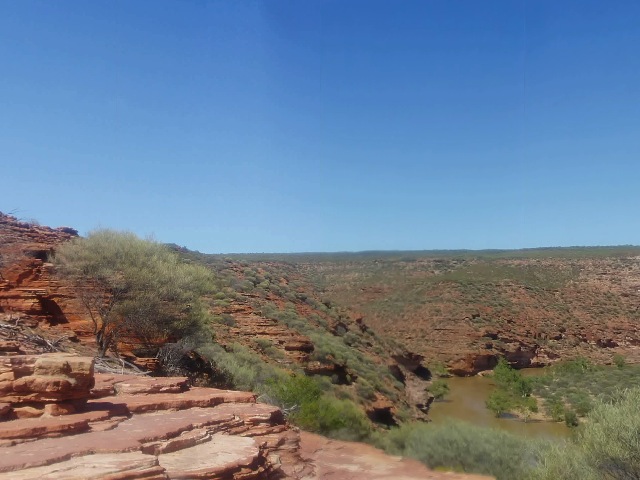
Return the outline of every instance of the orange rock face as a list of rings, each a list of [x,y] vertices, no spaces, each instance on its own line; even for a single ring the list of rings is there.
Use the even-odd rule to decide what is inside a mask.
[[[77,232],[69,227],[52,228],[21,222],[14,217],[0,213],[0,313],[10,320],[23,325],[33,326],[42,325],[49,326],[54,325],[69,326],[69,322],[77,322],[77,330],[82,338],[92,339],[91,328],[86,320],[85,315],[71,288],[52,276],[52,266],[47,261],[49,255],[56,246],[77,236]],[[70,336],[76,335],[68,328],[65,333]]]

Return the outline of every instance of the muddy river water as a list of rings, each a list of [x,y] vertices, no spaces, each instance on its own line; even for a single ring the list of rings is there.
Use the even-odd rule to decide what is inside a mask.
[[[451,419],[461,420],[478,426],[498,428],[512,433],[534,437],[541,437],[551,439],[565,438],[571,434],[571,430],[562,423],[531,420],[525,422],[517,418],[495,418],[494,414],[486,408],[485,402],[494,387],[491,377],[472,376],[474,377],[455,377],[447,379],[451,390],[445,399],[432,403],[429,412],[429,416],[435,424],[445,422]],[[542,372],[534,369],[526,369],[521,372],[527,376],[538,374]]]

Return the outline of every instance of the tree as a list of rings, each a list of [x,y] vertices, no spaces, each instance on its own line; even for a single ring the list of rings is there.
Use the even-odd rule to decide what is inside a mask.
[[[505,413],[512,409],[514,405],[513,399],[509,393],[501,389],[497,389],[490,394],[486,402],[486,407],[494,413],[495,417],[501,417]]]
[[[526,423],[532,413],[538,412],[537,402],[535,398],[531,396],[533,389],[533,384],[531,379],[525,377],[518,371],[512,368],[504,358],[501,358],[494,370],[493,378],[497,388],[490,396],[485,404],[498,418],[504,413],[511,410],[518,410]]]
[[[139,239],[134,234],[109,230],[97,230],[89,234],[87,238],[77,238],[60,246],[52,258],[57,274],[71,282],[93,323],[99,356],[103,356],[111,349],[117,350],[118,339],[124,334],[147,349],[158,349],[166,340],[173,341],[203,328],[206,314],[200,298],[212,288],[212,273],[205,268],[186,263],[165,246],[153,241]]]

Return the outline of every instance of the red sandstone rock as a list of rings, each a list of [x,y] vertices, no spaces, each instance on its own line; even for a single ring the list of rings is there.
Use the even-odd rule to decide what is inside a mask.
[[[264,450],[262,450],[254,439],[222,435],[213,435],[209,441],[188,449],[172,453],[159,455],[158,459],[161,466],[165,467],[167,473],[170,478],[209,479],[238,478],[265,478],[261,474],[268,469]]]
[[[13,403],[38,402],[55,402],[67,400],[88,398],[94,382],[92,358],[55,353],[38,356],[34,355],[23,355],[4,357],[0,357],[0,399]]]
[[[72,414],[76,412],[76,408],[73,404],[68,402],[58,403],[46,404],[44,407],[44,415],[51,416],[57,416],[68,415]]]
[[[22,353],[19,342],[13,341],[0,341],[0,355],[11,354],[15,354]]]
[[[119,394],[131,394],[168,393],[179,393],[188,389],[188,379],[185,377],[159,377],[137,376],[132,376],[130,379],[118,382],[114,384],[115,391]]]
[[[110,403],[114,405],[123,405],[131,413],[140,413],[164,410],[180,410],[198,407],[209,407],[228,402],[238,402],[242,403],[255,401],[255,395],[248,392],[239,392],[215,389],[211,388],[199,388],[195,387],[190,390],[181,394],[169,393],[162,393],[150,395],[118,395],[89,401],[87,405]]]
[[[139,452],[131,452],[129,453],[88,455],[74,458],[49,466],[32,468],[0,474],[0,480],[83,480],[92,479],[115,480],[128,480],[132,479],[147,480],[163,480],[168,478],[163,467],[159,465],[158,460],[155,456],[145,455]]]
[[[472,478],[434,474],[415,462],[402,461],[364,445],[332,442],[312,435],[314,447],[302,448],[307,460],[300,457],[299,432],[288,428],[282,413],[276,406],[257,403],[252,393],[202,388],[187,389],[182,378],[160,379],[134,376],[98,375],[97,387],[113,395],[93,399],[83,405],[67,402],[48,404],[43,407],[48,415],[40,418],[4,421],[0,430],[0,480],[75,479],[97,478],[114,480],[192,478],[247,480],[272,477],[304,479],[327,478],[381,479],[392,478]],[[36,361],[15,361],[9,377],[34,374]],[[48,374],[60,372],[51,356],[39,364],[38,372]],[[65,409],[82,408],[80,413],[64,415]],[[77,371],[69,360],[66,374]]]

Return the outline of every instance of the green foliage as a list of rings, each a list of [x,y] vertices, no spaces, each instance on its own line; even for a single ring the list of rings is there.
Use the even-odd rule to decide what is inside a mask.
[[[486,407],[497,417],[499,417],[513,409],[515,405],[513,398],[509,393],[504,390],[500,389],[496,389],[491,393],[486,401]]]
[[[449,384],[446,380],[440,379],[432,381],[431,385],[428,387],[428,391],[434,396],[435,400],[442,400],[445,396],[449,394],[450,390]]]
[[[198,352],[209,361],[219,373],[218,384],[223,387],[229,387],[245,391],[265,392],[270,381],[282,380],[286,378],[286,372],[263,361],[260,356],[240,344],[234,344],[226,349],[216,344],[208,344],[198,348]]]
[[[371,423],[360,408],[350,400],[340,400],[331,396],[325,395],[314,401],[304,403],[300,409],[291,415],[292,421],[303,429],[340,439],[361,441],[367,439],[372,432]]]
[[[578,416],[577,416],[576,412],[570,409],[565,409],[564,414],[564,420],[565,424],[569,427],[577,427],[579,424]]]
[[[577,357],[577,358],[561,362],[553,366],[552,369],[553,373],[561,375],[583,374],[589,372],[593,371],[595,367],[587,358],[583,357]]]
[[[499,480],[509,480],[526,477],[534,458],[526,440],[498,430],[476,427],[459,421],[441,425],[423,424],[408,424],[392,430],[381,441],[383,447],[391,453],[398,454],[418,459],[433,469],[444,469],[462,472],[469,472],[493,475]]]
[[[585,456],[585,452],[572,442],[550,442],[542,445],[537,456],[537,468],[533,468],[528,477],[524,477],[531,480],[603,480],[589,464],[588,460]]]
[[[450,375],[446,366],[444,363],[437,361],[429,364],[429,370],[431,374],[439,377],[446,377],[450,376]]]
[[[563,402],[556,398],[548,400],[545,404],[545,412],[553,421],[559,422],[564,420],[564,412],[565,408]]]
[[[589,416],[589,421],[585,424],[576,441],[582,447],[594,468],[605,478],[619,479],[640,478],[640,424],[640,388],[636,387],[621,393],[619,400],[613,403],[598,402]]]
[[[505,358],[500,358],[498,363],[493,372],[493,379],[498,387],[511,392],[515,395],[523,396],[528,396],[533,392],[532,383],[530,379],[523,377],[521,373],[511,367]]]
[[[286,411],[296,410],[309,403],[317,401],[323,393],[321,388],[315,380],[305,375],[291,375],[286,380],[280,379],[272,379],[267,382],[267,391],[271,401]]]
[[[531,379],[525,377],[518,371],[512,368],[504,358],[501,358],[494,370],[493,377],[497,387],[490,395],[486,402],[487,408],[493,412],[496,417],[500,417],[505,413],[516,410],[527,420],[531,414],[538,411],[537,403],[536,399],[530,396],[533,390],[533,383]]]
[[[164,341],[198,333],[203,336],[206,313],[201,297],[213,289],[214,280],[210,271],[203,267],[184,262],[172,251],[165,246],[155,242],[141,239],[130,233],[107,230],[98,230],[90,233],[87,238],[78,238],[59,246],[52,259],[56,267],[56,273],[71,281],[79,295],[80,300],[92,319],[100,356],[105,354],[111,348],[115,348],[119,337],[124,334],[137,340],[149,351],[157,351]]]
[[[615,354],[613,357],[613,361],[617,368],[622,369],[624,368],[626,363],[625,358],[623,355],[619,354]]]
[[[531,478],[538,480],[571,480],[580,479],[593,480],[600,479],[623,480],[640,478],[640,406],[640,387],[616,392],[614,401],[606,402],[599,399],[589,415],[589,420],[577,430],[577,434],[566,445],[552,446],[541,452],[539,468],[534,472]]]
[[[537,413],[539,411],[537,402],[535,398],[530,396],[528,397],[524,397],[520,399],[516,408],[518,412],[526,422],[533,413]]]
[[[614,401],[613,394],[617,388],[623,388],[631,384],[636,384],[640,379],[640,366],[623,364],[624,366],[615,368],[604,366],[595,366],[583,358],[559,363],[547,369],[545,375],[534,378],[534,390],[536,395],[543,398],[545,402],[545,409],[549,415],[551,407],[557,411],[551,417],[558,420],[557,410],[560,408],[556,405],[566,406],[574,411],[580,417],[586,416],[592,408],[596,398],[602,398],[609,401]]]
[[[370,400],[374,400],[376,397],[376,392],[374,387],[370,383],[363,379],[358,379],[356,383],[356,392],[359,397],[363,399]]]

